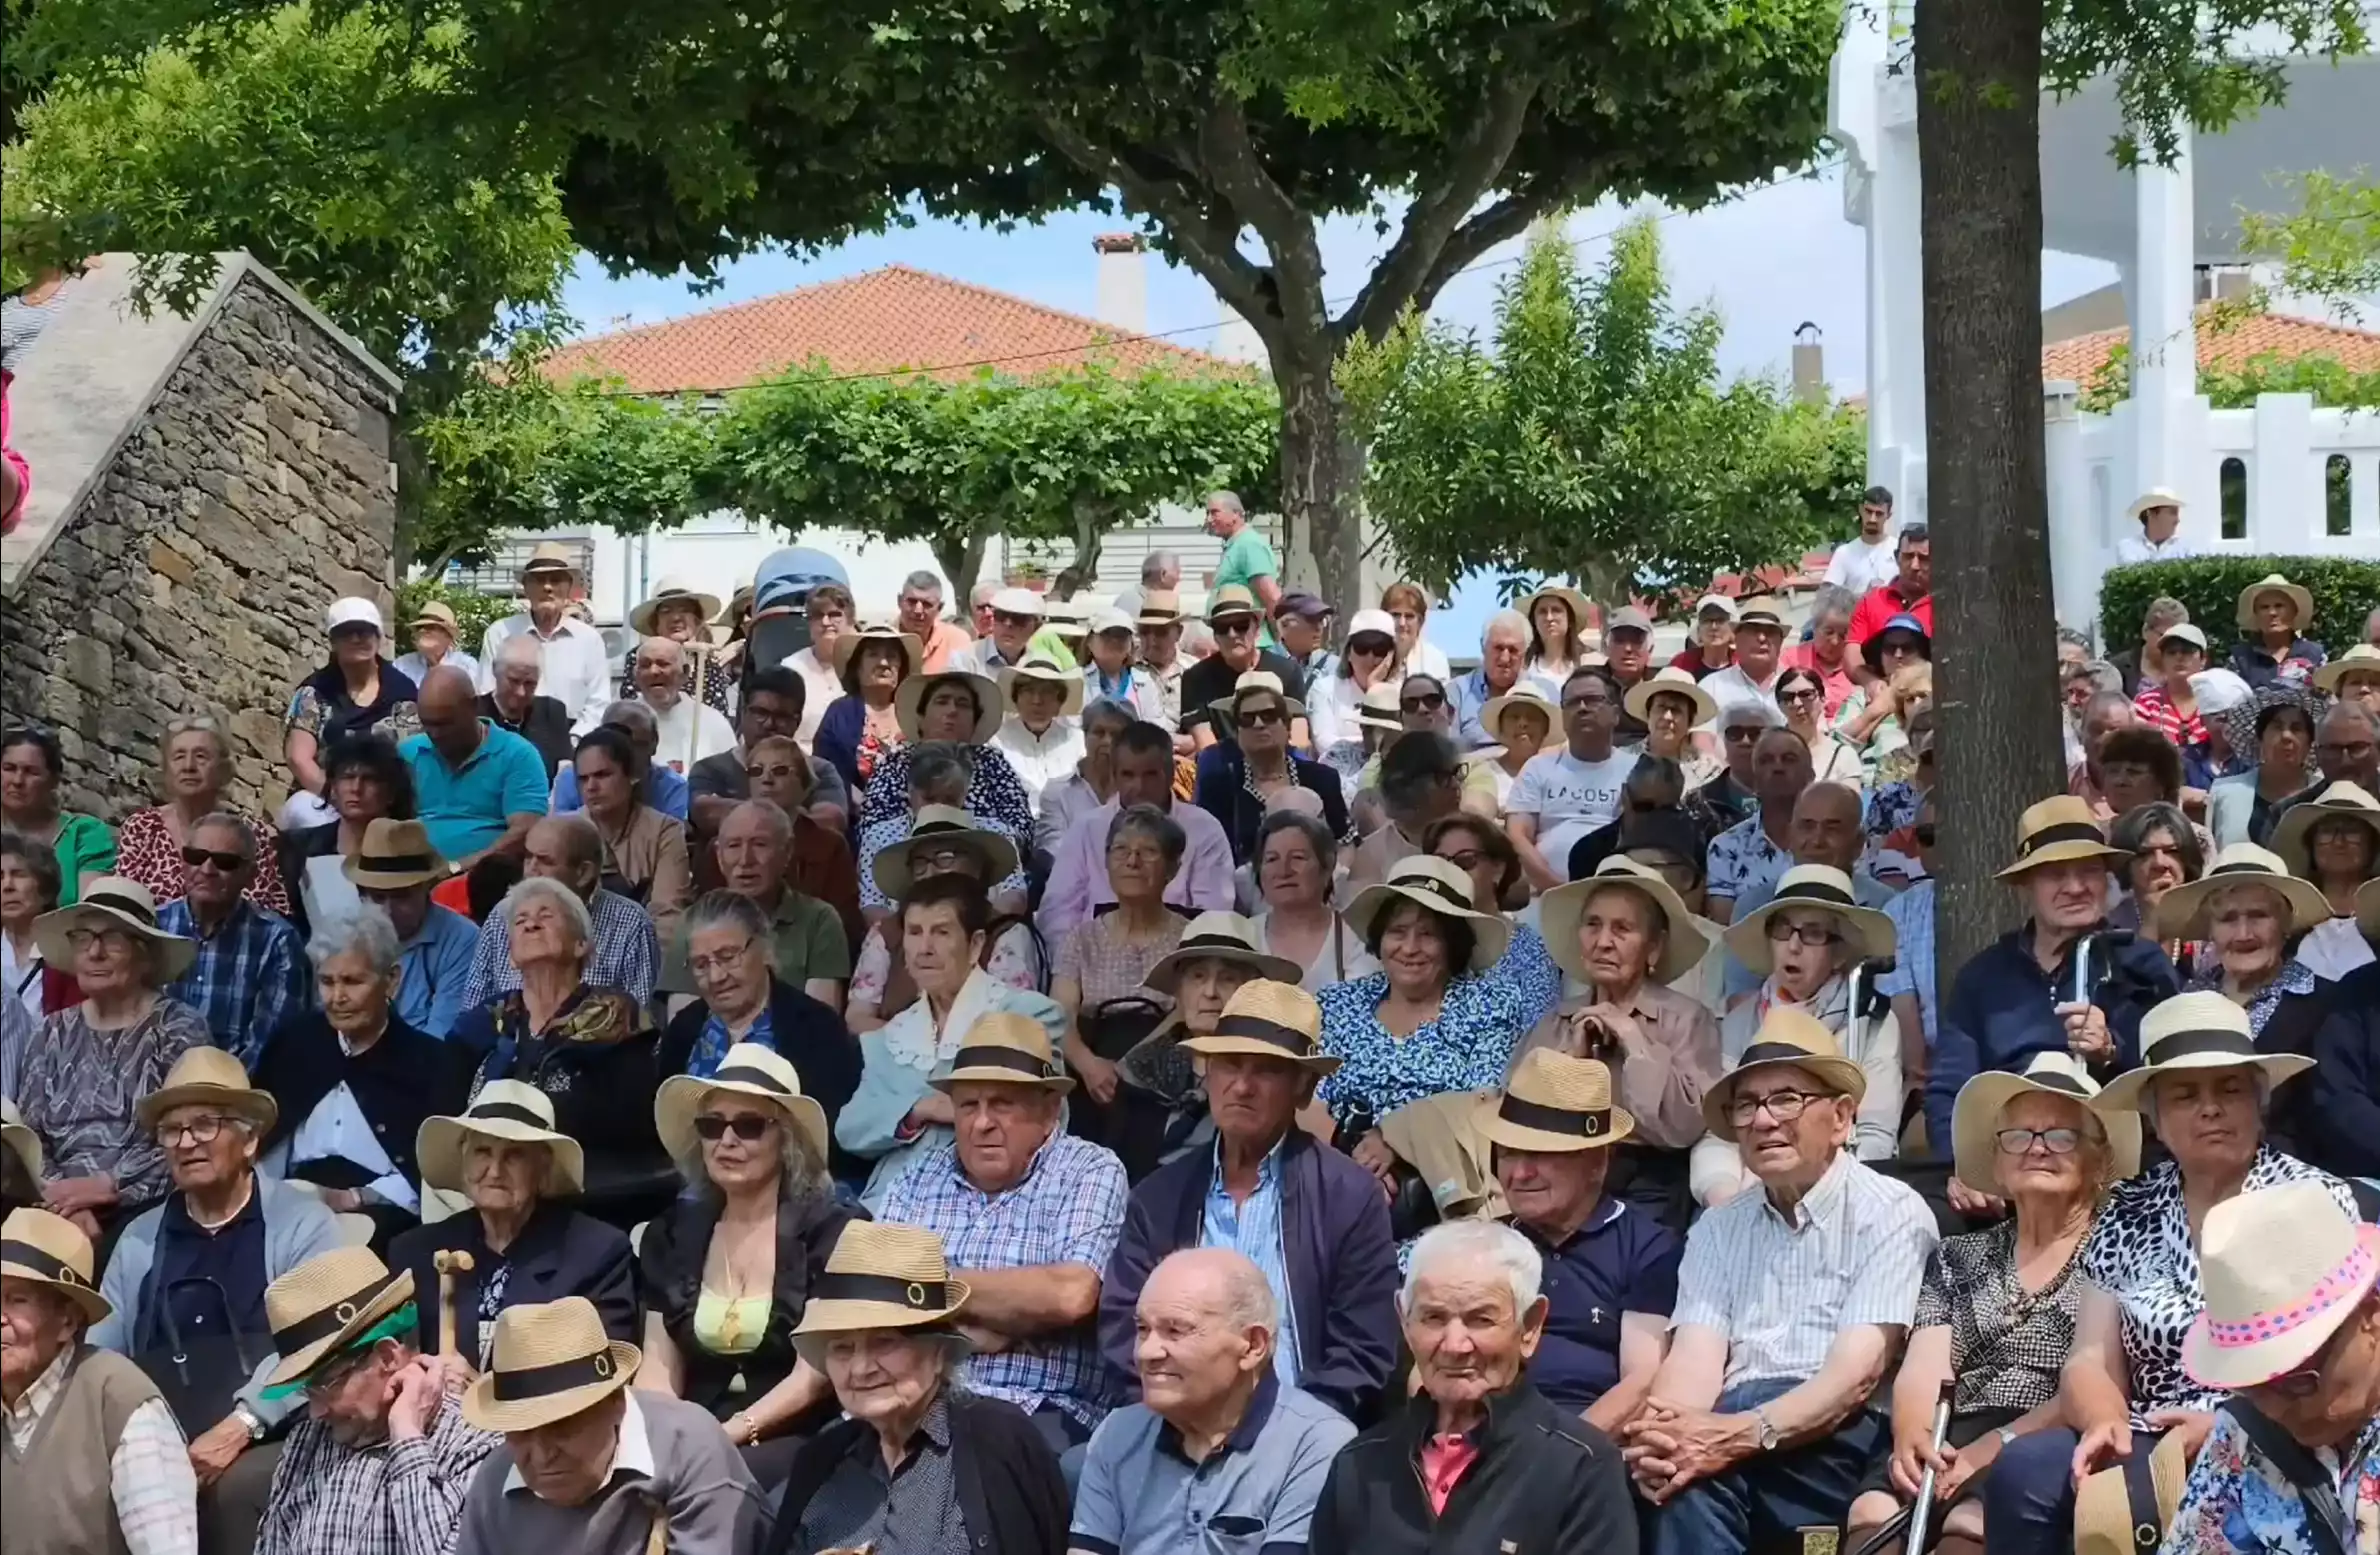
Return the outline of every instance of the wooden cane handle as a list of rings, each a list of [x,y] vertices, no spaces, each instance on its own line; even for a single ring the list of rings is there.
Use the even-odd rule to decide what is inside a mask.
[[[433,1262],[437,1276],[441,1338],[438,1352],[441,1358],[459,1359],[460,1354],[455,1292],[455,1275],[472,1271],[474,1263],[471,1253],[460,1250],[435,1252]]]

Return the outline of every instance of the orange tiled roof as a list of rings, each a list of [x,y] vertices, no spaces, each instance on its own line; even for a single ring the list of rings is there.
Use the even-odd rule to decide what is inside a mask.
[[[545,370],[557,382],[585,374],[621,378],[632,393],[665,393],[736,388],[815,360],[854,375],[925,369],[942,378],[963,378],[985,364],[1020,378],[1097,360],[1127,373],[1146,369],[1246,371],[1242,364],[1154,339],[1120,339],[1113,326],[907,266],[895,265],[669,321],[584,339],[557,351]]]
[[[2352,371],[2380,370],[2380,334],[2291,316],[2266,312],[2217,325],[2202,308],[2197,331],[2198,365],[2237,370],[2257,357],[2274,356],[2286,359],[2330,355]],[[2087,389],[2105,367],[2115,348],[2129,340],[2129,329],[2121,327],[2087,333],[2046,345],[2041,356],[2044,380],[2069,380]]]

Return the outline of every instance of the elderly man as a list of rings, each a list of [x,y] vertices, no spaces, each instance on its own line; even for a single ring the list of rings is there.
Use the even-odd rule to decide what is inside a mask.
[[[932,1229],[944,1242],[953,1270],[971,1292],[960,1326],[974,1348],[964,1376],[971,1391],[1006,1399],[1027,1412],[1057,1453],[1086,1441],[1109,1410],[1111,1394],[1089,1326],[1099,1309],[1101,1281],[1124,1219],[1126,1183],[1122,1164],[1110,1151],[1063,1130],[1063,1099],[1075,1083],[1061,1073],[1042,1022],[1024,1015],[997,1013],[982,1017],[964,1034],[947,1070],[929,1082],[949,1100],[953,1142],[921,1155],[887,1192],[878,1219]]]
[[[1763,1191],[1743,1194],[1705,1213],[1688,1236],[1668,1354],[1624,1437],[1637,1489],[1654,1508],[1647,1527],[1650,1555],[1729,1555],[1772,1546],[1810,1526],[1840,1527],[1861,1478],[1887,1443],[1887,1425],[1870,1398],[1913,1319],[1920,1278],[1937,1239],[1933,1214],[1912,1188],[1874,1172],[1847,1152],[1865,1082],[1860,1066],[1842,1057],[1826,1027],[1800,1010],[1780,1007],[1765,1020],[1737,1064],[1705,1097],[1705,1114],[1716,1135],[1736,1143]]]
[[[750,754],[761,740],[797,738],[807,710],[807,687],[799,675],[783,666],[754,670],[745,681],[737,713],[737,744],[730,750],[698,761],[687,775],[689,798],[687,812],[696,840],[714,838],[729,811],[751,794],[748,772]],[[851,799],[838,769],[829,761],[804,755],[810,777],[809,796],[801,813],[837,834],[846,831]]]
[[[1345,1154],[1317,1143],[1295,1120],[1337,1061],[1320,1052],[1320,1009],[1311,995],[1288,983],[1260,978],[1235,991],[1211,1032],[1199,1031],[1180,1044],[1203,1062],[1202,1086],[1215,1134],[1214,1148],[1189,1150],[1150,1175],[1133,1192],[1101,1296],[1101,1343],[1112,1368],[1126,1380],[1137,1370],[1135,1313],[1154,1266],[1184,1247],[1230,1248],[1255,1260],[1274,1292],[1273,1365],[1279,1376],[1353,1419],[1371,1409],[1394,1363],[1396,1254],[1386,1205],[1375,1178]]]
[[[368,823],[359,854],[343,862],[342,872],[364,902],[387,912],[401,943],[400,977],[390,1009],[397,1019],[417,1030],[442,1039],[450,1035],[466,1007],[464,1000],[480,932],[468,918],[431,901],[431,888],[449,874],[419,822],[381,819]]]
[[[711,1412],[662,1392],[627,1386],[643,1357],[635,1345],[609,1339],[593,1303],[575,1295],[556,1302],[510,1306],[495,1321],[490,1370],[464,1393],[461,1408],[470,1425],[504,1437],[504,1450],[482,1463],[466,1494],[455,1555],[513,1555],[533,1551],[589,1555],[759,1555],[769,1544],[773,1521],[768,1498]]]
[[[1173,741],[1161,727],[1140,721],[1116,736],[1112,757],[1114,795],[1108,802],[1075,818],[1054,853],[1051,872],[1038,917],[1042,934],[1053,944],[1116,899],[1106,865],[1108,827],[1120,811],[1138,804],[1150,804],[1172,816],[1188,840],[1182,864],[1165,889],[1166,902],[1198,911],[1230,910],[1235,904],[1233,844],[1219,821],[1198,806],[1175,801]]]
[[[281,1359],[270,1392],[305,1399],[306,1417],[293,1428],[281,1454],[255,1546],[256,1555],[444,1555],[454,1547],[463,1500],[475,1473],[501,1443],[468,1423],[451,1392],[470,1380],[467,1367],[421,1355],[414,1347],[416,1296],[410,1271],[394,1275],[366,1248],[340,1248],[301,1265],[266,1288],[265,1304]]]
[[[593,726],[600,708],[610,693],[609,655],[601,634],[569,613],[569,606],[582,580],[570,550],[557,542],[539,543],[520,572],[520,585],[528,610],[493,622],[483,634],[479,655],[482,680],[474,691],[494,690],[493,674],[504,642],[523,635],[532,638],[543,651],[542,675],[536,692],[561,702],[576,733]]]
[[[990,636],[992,612],[991,602],[1004,586],[998,579],[987,579],[976,584],[969,592],[969,621],[973,638],[979,641]]]
[[[1316,595],[1301,589],[1285,592],[1270,612],[1276,639],[1283,653],[1299,664],[1310,686],[1319,683],[1337,671],[1339,658],[1329,647],[1332,612],[1328,603]]]
[[[2326,712],[2316,731],[2315,758],[2324,776],[2323,783],[2296,798],[2295,803],[2318,797],[2335,783],[2352,783],[2368,792],[2380,791],[2380,716],[2361,702],[2342,699]]]
[[[1205,505],[1207,533],[1224,542],[1222,554],[1214,574],[1213,588],[1239,587],[1247,590],[1267,616],[1282,596],[1278,562],[1269,540],[1248,521],[1240,496],[1224,489],[1209,493]]]
[[[897,606],[900,629],[924,644],[923,674],[938,674],[950,667],[955,656],[971,648],[973,639],[966,630],[942,619],[945,598],[943,580],[933,570],[923,569],[911,572],[901,585]]]
[[[652,919],[642,906],[600,886],[603,846],[601,834],[583,814],[539,819],[526,835],[525,875],[560,880],[586,905],[596,931],[585,978],[590,986],[618,988],[641,1006],[653,996],[660,953]],[[521,986],[521,977],[510,956],[508,916],[497,912],[482,926],[471,972],[461,998],[466,1011]]]
[[[422,732],[405,740],[398,749],[414,778],[419,814],[439,852],[465,872],[488,854],[520,858],[530,828],[548,809],[547,769],[529,742],[480,716],[469,679],[444,666],[432,672],[419,691],[418,711]],[[585,721],[591,727],[596,715],[590,710]]]
[[[1866,842],[1862,821],[1861,793],[1843,783],[1810,783],[1794,801],[1788,832],[1791,863],[1825,865],[1850,877],[1857,905],[1879,911],[1889,910],[1897,894],[1861,864]],[[1781,876],[1749,883],[1734,900],[1734,917],[1739,919],[1772,899]],[[1730,950],[1725,964],[1724,991],[1729,1000],[1755,989],[1761,981]]]
[[[186,973],[164,987],[164,995],[201,1013],[218,1044],[252,1068],[271,1034],[292,1014],[310,1006],[313,992],[299,936],[284,918],[245,899],[256,870],[255,833],[239,817],[219,812],[192,825],[182,849],[185,896],[158,911],[158,928],[197,942],[197,953]]]
[[[751,799],[767,801],[791,819],[792,838],[785,880],[794,890],[822,902],[836,913],[850,942],[856,943],[867,928],[862,914],[856,861],[841,825],[820,820],[822,812],[839,824],[844,817],[839,807],[814,804],[814,777],[820,768],[833,773],[832,765],[806,755],[791,737],[771,737],[754,742],[745,753],[744,778]],[[718,864],[717,838],[713,835],[693,860],[699,889],[708,889],[725,882]]]
[[[1276,675],[1286,697],[1303,703],[1306,673],[1295,661],[1259,641],[1263,620],[1256,597],[1244,586],[1217,587],[1209,596],[1207,622],[1215,635],[1218,651],[1190,667],[1180,679],[1180,727],[1190,735],[1194,747],[1202,750],[1229,735],[1230,729],[1218,725],[1217,704],[1226,703],[1243,673],[1260,669]],[[1291,744],[1304,748],[1311,741],[1302,711],[1291,722]]]
[[[1169,731],[1179,730],[1182,711],[1182,680],[1192,662],[1182,652],[1183,623],[1178,596],[1172,588],[1146,590],[1134,615],[1139,651],[1138,664],[1157,685],[1163,716],[1160,720]],[[1176,749],[1187,755],[1196,745],[1192,736],[1184,732],[1176,737]]]
[[[1069,1546],[1084,1555],[1204,1555],[1213,1548],[1209,1528],[1254,1548],[1305,1549],[1314,1508],[1335,1456],[1355,1434],[1352,1425],[1321,1401],[1280,1378],[1272,1361],[1277,1345],[1277,1301],[1263,1271],[1241,1253],[1214,1247],[1174,1252],[1158,1265],[1141,1292],[1133,1321],[1132,1347],[1142,1400],[1110,1415],[1092,1439],[1077,1489]]]
[[[682,776],[699,760],[731,750],[735,744],[735,732],[723,714],[683,693],[685,646],[667,637],[645,637],[639,644],[632,671],[641,702],[654,714],[659,739],[657,763]]]
[[[1499,743],[1482,724],[1482,715],[1490,699],[1510,694],[1521,678],[1531,634],[1528,619],[1518,611],[1506,609],[1492,615],[1482,632],[1480,665],[1454,680],[1448,689],[1455,722],[1455,737],[1465,750],[1476,750]]]
[[[1433,1226],[1413,1246],[1399,1308],[1405,1341],[1413,1354],[1418,1393],[1344,1448],[1329,1471],[1306,1544],[1317,1555],[1492,1555],[1633,1555],[1638,1548],[1637,1522],[1620,1453],[1604,1433],[1556,1407],[1523,1374],[1543,1340],[1546,1308],[1541,1254],[1521,1233],[1490,1221],[1465,1220]]]
[[[477,679],[489,687],[477,700],[477,712],[495,727],[519,735],[535,748],[545,771],[552,773],[568,770],[575,745],[572,715],[557,698],[538,692],[543,674],[544,651],[537,637],[525,634],[509,638],[500,646],[495,664],[483,668]]]
[[[1933,1048],[1939,1014],[1935,937],[1937,800],[1931,791],[1921,800],[1913,828],[1917,857],[1926,873],[1882,907],[1895,929],[1896,956],[1893,970],[1878,977],[1877,990],[1889,999],[1903,1040],[1903,1083],[1914,1092],[1922,1089],[1927,1057]],[[1922,1042],[1911,1040],[1922,1031]]]
[[[804,609],[810,640],[808,645],[786,658],[780,666],[800,676],[806,691],[800,726],[794,733],[807,750],[814,740],[825,708],[845,694],[838,663],[837,643],[855,624],[855,604],[847,587],[832,582],[817,585],[806,594]]]
[[[459,652],[456,646],[458,622],[453,609],[442,601],[430,600],[422,606],[408,626],[415,647],[394,661],[394,668],[417,686],[428,672],[442,664],[450,664],[477,679],[481,673],[479,664],[470,654]]]
[[[1706,915],[1723,924],[1734,921],[1740,902],[1773,893],[1778,881],[1792,863],[1792,823],[1802,794],[1812,786],[1814,774],[1809,746],[1789,728],[1768,728],[1752,744],[1752,785],[1757,811],[1712,840],[1708,851]]]
[[[2360,705],[2380,719],[2380,648],[2359,644],[2348,649],[2315,673],[2313,680],[2317,687],[2342,702]]]
[[[843,923],[833,908],[795,888],[790,878],[794,857],[794,824],[782,808],[765,798],[739,802],[729,813],[713,846],[724,888],[753,901],[769,917],[777,977],[834,1010],[842,1010],[844,987],[851,975],[850,950]],[[690,935],[681,933],[670,949],[658,985],[664,993],[692,995],[698,992],[688,961]]]
[[[1532,887],[1543,892],[1567,881],[1570,852],[1577,842],[1618,816],[1622,786],[1637,761],[1636,753],[1614,746],[1623,693],[1608,668],[1588,664],[1573,671],[1562,686],[1561,709],[1566,744],[1541,751],[1524,765],[1506,800],[1506,828]]]
[[[1916,616],[1929,637],[1933,631],[1930,537],[1927,524],[1912,523],[1902,527],[1895,544],[1896,577],[1891,581],[1878,586],[1863,598],[1851,621],[1849,639],[1854,650],[1862,647],[1869,637],[1883,630],[1889,621],[1902,614]],[[1866,686],[1881,677],[1859,660],[1852,669],[1853,678]]]
[[[1178,594],[1182,576],[1182,563],[1178,553],[1168,550],[1153,550],[1143,557],[1137,586],[1123,591],[1116,596],[1113,607],[1128,618],[1136,619],[1143,614],[1148,599],[1153,595],[1162,595],[1170,599]]]
[[[657,761],[660,744],[660,722],[650,707],[641,700],[620,700],[606,705],[598,726],[616,729],[627,736],[638,765],[635,779],[641,786],[641,803],[677,820],[687,820],[691,803],[691,780]],[[565,764],[556,775],[549,798],[550,814],[574,813],[584,808],[574,764]]]
[[[1652,658],[1654,625],[1648,613],[1634,606],[1625,606],[1607,615],[1602,635],[1602,646],[1610,673],[1624,697],[1628,690],[1655,673]],[[1631,748],[1644,742],[1648,731],[1642,722],[1623,712],[1616,730],[1617,743]]]
[[[958,669],[970,669],[996,679],[1000,671],[1023,663],[1033,638],[1046,621],[1046,608],[1042,596],[1028,589],[1011,587],[999,590],[990,601],[991,621],[989,636],[979,637]]]
[[[1894,548],[1890,529],[1894,504],[1893,494],[1886,486],[1874,485],[1862,495],[1858,512],[1859,533],[1835,548],[1822,580],[1824,584],[1845,588],[1856,598],[1890,581],[1895,573]]]
[[[1702,679],[1703,689],[1723,708],[1733,703],[1758,702],[1775,708],[1774,686],[1781,669],[1781,657],[1787,630],[1781,603],[1773,598],[1759,597],[1741,602],[1736,620],[1733,663]]]

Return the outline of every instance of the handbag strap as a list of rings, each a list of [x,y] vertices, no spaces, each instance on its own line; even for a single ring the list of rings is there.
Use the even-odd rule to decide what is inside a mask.
[[[2350,1525],[2334,1479],[2302,1444],[2245,1399],[2233,1396],[2223,1406],[2262,1454],[2278,1468],[2299,1494],[2317,1555],[2348,1555]]]

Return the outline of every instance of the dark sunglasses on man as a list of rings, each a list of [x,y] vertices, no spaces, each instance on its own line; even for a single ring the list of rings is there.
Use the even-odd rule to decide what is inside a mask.
[[[209,850],[185,845],[180,851],[182,862],[189,867],[199,867],[211,864],[217,870],[228,873],[243,867],[248,862],[240,853]]]

